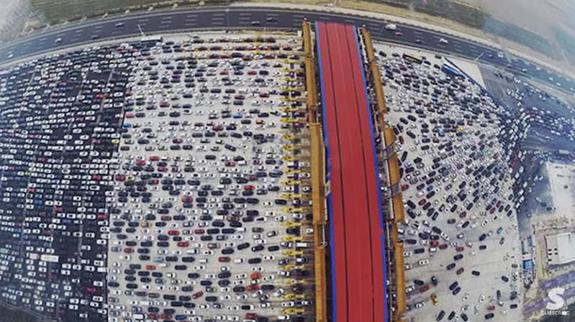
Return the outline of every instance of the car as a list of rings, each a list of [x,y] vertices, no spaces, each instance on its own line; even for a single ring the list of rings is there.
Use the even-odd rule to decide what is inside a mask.
[[[446,313],[444,312],[446,311],[441,310],[437,316],[436,319],[436,321],[441,321],[444,317]]]
[[[387,24],[386,24],[384,28],[387,30],[394,31],[398,30],[397,29],[397,25],[395,24],[389,23]]]
[[[455,288],[452,292],[453,295],[457,295],[461,290],[461,286],[460,288],[459,286]]]
[[[450,283],[449,290],[453,291],[458,285],[458,282],[457,281],[453,282],[451,285]]]

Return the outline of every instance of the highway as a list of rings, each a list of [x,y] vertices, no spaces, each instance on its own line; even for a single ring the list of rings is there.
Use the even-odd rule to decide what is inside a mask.
[[[114,17],[110,18],[89,20],[51,29],[7,44],[0,49],[0,62],[4,62],[75,45],[100,40],[140,35],[139,27],[147,34],[168,33],[172,31],[191,31],[195,29],[257,28],[264,29],[300,29],[302,20],[306,18],[310,21],[335,22],[367,27],[375,39],[453,54],[471,59],[476,59],[544,82],[567,93],[575,94],[575,81],[520,58],[498,54],[498,49],[465,39],[410,25],[398,25],[399,36],[395,31],[386,30],[384,21],[364,17],[315,11],[293,10],[255,7],[206,7],[201,9],[169,10]],[[441,37],[447,40],[447,44],[440,44]]]

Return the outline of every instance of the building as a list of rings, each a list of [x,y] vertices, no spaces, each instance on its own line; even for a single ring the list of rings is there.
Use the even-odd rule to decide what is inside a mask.
[[[560,265],[569,263],[575,260],[575,234],[571,233],[563,233],[555,235],[545,236],[547,252],[547,265]]]

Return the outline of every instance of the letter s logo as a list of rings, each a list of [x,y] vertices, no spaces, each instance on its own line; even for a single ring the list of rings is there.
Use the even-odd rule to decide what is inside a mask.
[[[560,288],[555,288],[551,289],[548,293],[548,298],[552,301],[546,305],[546,309],[551,310],[558,310],[562,308],[564,306],[565,302],[562,296],[564,294],[565,290],[564,288],[558,287]]]

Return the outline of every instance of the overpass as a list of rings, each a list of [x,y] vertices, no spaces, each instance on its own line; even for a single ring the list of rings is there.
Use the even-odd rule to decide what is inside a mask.
[[[317,22],[315,30],[322,98],[322,113],[326,152],[326,179],[329,190],[327,195],[330,232],[332,292],[332,320],[339,322],[380,322],[389,321],[386,290],[386,260],[384,226],[379,185],[373,123],[365,79],[363,59],[356,30],[353,26],[334,23]]]

